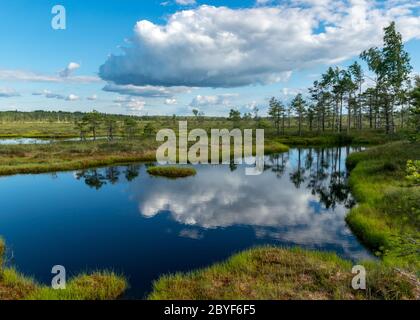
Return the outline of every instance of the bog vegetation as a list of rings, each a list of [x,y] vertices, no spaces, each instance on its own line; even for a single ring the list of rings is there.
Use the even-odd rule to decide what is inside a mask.
[[[88,113],[52,111],[19,112],[15,111],[0,112],[0,137],[21,137],[56,138],[56,142],[46,145],[0,145],[0,175],[68,170],[119,163],[142,161],[154,161],[156,148],[155,133],[159,128],[177,129],[179,120],[188,120],[189,129],[201,128],[209,132],[214,128],[265,129],[266,152],[283,152],[292,145],[382,144],[350,156],[347,163],[350,172],[350,187],[359,204],[348,215],[347,222],[358,237],[381,258],[380,264],[369,264],[369,290],[361,294],[350,290],[348,277],[350,264],[332,255],[274,248],[255,249],[238,255],[226,262],[198,272],[164,277],[155,284],[151,299],[220,299],[298,298],[313,299],[354,298],[359,299],[418,298],[419,283],[416,277],[419,273],[420,151],[420,76],[413,77],[409,54],[404,49],[402,37],[392,22],[384,31],[384,39],[382,48],[372,48],[361,53],[360,58],[368,65],[365,71],[357,61],[344,69],[331,65],[308,90],[308,94],[298,93],[290,102],[274,97],[270,99],[267,115],[262,116],[258,107],[244,114],[233,108],[227,117],[208,117],[202,111],[194,110],[192,116],[133,116],[104,114],[94,111]],[[67,298],[112,298],[118,296],[125,287],[125,281],[112,274],[98,274],[93,276],[83,276],[74,280],[75,295],[70,294]],[[0,298],[56,297],[52,292],[19,275],[14,270],[0,267]],[[149,168],[150,174],[176,177],[196,174],[189,168],[158,168]],[[96,280],[107,285],[99,296],[90,291],[90,284],[97,286]],[[60,141],[65,138],[74,138],[81,141]],[[0,241],[0,262],[3,247]]]

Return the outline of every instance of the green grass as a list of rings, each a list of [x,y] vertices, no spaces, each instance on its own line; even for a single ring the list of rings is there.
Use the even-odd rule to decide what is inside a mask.
[[[5,247],[4,242],[0,238],[0,300],[107,300],[116,299],[122,295],[127,288],[128,284],[125,278],[112,272],[95,272],[91,274],[83,274],[69,280],[64,290],[55,290],[50,287],[38,284],[32,279],[24,276],[12,268],[5,268],[3,259]]]
[[[406,172],[406,165],[408,160],[420,159],[420,143],[396,142],[372,148],[360,153],[351,154],[347,161],[347,165],[351,171],[349,182],[353,194],[358,202],[357,206],[351,210],[346,219],[353,232],[368,246],[379,255],[383,257],[384,263],[410,269],[418,273],[420,269],[420,187],[411,184],[405,180]]]
[[[170,178],[179,178],[193,176],[197,173],[195,169],[196,168],[188,167],[164,166],[154,166],[148,168],[147,171],[150,175],[157,176],[167,177]]]
[[[147,162],[156,160],[155,156],[156,142],[151,139],[143,140],[129,140],[109,142],[108,141],[84,142],[62,142],[45,145],[4,145],[0,146],[0,175],[7,175],[23,173],[38,173],[58,171],[74,170],[116,164],[145,161]]]
[[[270,154],[283,153],[289,151],[289,147],[286,145],[277,141],[269,140],[270,141],[266,141],[264,147],[264,152],[266,155]]]
[[[0,176],[18,174],[32,174],[49,172],[74,170],[118,164],[122,164],[136,162],[152,162],[156,161],[156,150],[159,145],[153,137],[124,140],[107,141],[63,142],[64,141],[48,144],[16,145],[0,145]],[[288,150],[288,147],[276,141],[268,140],[265,145],[265,154],[284,152]]]
[[[323,300],[328,299],[415,299],[418,293],[415,285],[410,279],[390,268],[377,263],[367,262],[363,264],[367,271],[367,290],[353,290],[351,286],[352,274],[352,264],[331,253],[324,253],[299,249],[284,249],[276,247],[262,247],[252,249],[235,255],[225,262],[214,265],[205,269],[189,273],[164,276],[154,283],[149,299],[154,300],[207,300],[211,299],[222,300],[265,299],[274,300],[297,299]]]
[[[402,140],[403,134],[387,135],[381,131],[369,130],[364,130],[362,131],[351,131],[349,134],[345,133],[334,133],[330,132],[320,133],[312,133],[306,132],[301,136],[288,134],[284,136],[280,136],[273,139],[290,146],[322,146],[326,147],[331,146],[350,145],[377,145],[386,143],[392,141]]]
[[[75,125],[70,122],[4,122],[0,124],[0,138],[15,138],[19,137],[26,138],[71,138],[76,137],[80,134],[75,130]]]

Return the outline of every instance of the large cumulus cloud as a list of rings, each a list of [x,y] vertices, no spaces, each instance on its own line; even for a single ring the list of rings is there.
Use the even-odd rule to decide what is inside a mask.
[[[326,1],[292,1],[276,7],[258,7],[246,9],[232,9],[224,7],[201,6],[195,9],[178,12],[170,16],[165,25],[158,25],[146,20],[137,22],[130,46],[123,48],[123,55],[111,55],[100,69],[100,75],[103,79],[121,85],[135,85],[207,87],[232,87],[275,82],[288,77],[292,71],[322,63],[334,63],[356,55],[362,50],[381,43],[382,30],[391,20],[395,20],[406,41],[420,35],[420,18],[418,14],[418,2],[411,1],[394,1],[391,9],[382,4],[363,0],[341,1]]]

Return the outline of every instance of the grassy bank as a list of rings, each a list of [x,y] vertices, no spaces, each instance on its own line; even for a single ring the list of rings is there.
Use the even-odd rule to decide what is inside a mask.
[[[159,146],[153,137],[139,139],[108,141],[64,142],[58,142],[50,144],[24,145],[0,145],[0,175],[39,173],[73,170],[116,164],[121,164],[133,162],[151,162],[156,161],[156,150]],[[286,152],[288,147],[278,142],[269,140],[265,145],[265,154]]]
[[[358,237],[373,250],[383,257],[384,263],[412,269],[419,274],[420,268],[420,186],[411,184],[405,179],[407,160],[420,160],[420,143],[397,142],[375,147],[360,153],[352,154],[347,160],[347,165],[351,171],[349,182],[353,193],[358,202],[358,206],[352,209],[347,218],[347,222]]]
[[[187,167],[163,166],[153,166],[155,167],[150,167],[146,170],[150,175],[157,176],[161,176],[171,178],[179,178],[193,176],[197,173],[195,169],[191,167]]]
[[[404,138],[404,134],[402,133],[392,135],[388,135],[381,131],[369,130],[365,130],[363,131],[351,131],[349,134],[345,133],[333,133],[329,132],[320,134],[306,133],[301,136],[295,135],[288,135],[275,138],[278,142],[291,146],[322,146],[326,147],[330,146],[351,145],[377,145],[400,140]]]
[[[116,299],[122,295],[127,288],[127,281],[122,277],[110,272],[97,272],[90,274],[86,274],[80,275],[68,281],[66,289],[62,290],[55,290],[49,287],[38,284],[34,280],[22,275],[15,270],[11,268],[4,267],[4,255],[5,247],[4,242],[0,238],[0,300],[105,300]]]
[[[154,283],[153,291],[148,298],[153,300],[190,299],[268,299],[273,300],[284,299],[415,299],[418,293],[414,284],[403,275],[388,267],[375,263],[363,263],[367,271],[367,290],[352,290],[351,283],[353,276],[351,263],[341,259],[334,254],[314,252],[298,249],[284,249],[273,247],[263,247],[246,251],[234,256],[227,261],[192,273],[165,276]]]
[[[6,145],[0,146],[0,175],[8,175],[22,173],[38,173],[58,171],[74,170],[113,164],[146,161],[155,161],[155,153],[156,143],[151,139],[141,141],[133,140],[116,141],[112,142],[105,141],[87,142],[64,142],[41,145]]]

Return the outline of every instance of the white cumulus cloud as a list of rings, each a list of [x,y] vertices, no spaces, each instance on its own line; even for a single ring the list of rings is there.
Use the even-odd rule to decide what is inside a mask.
[[[420,38],[420,18],[417,13],[420,5],[418,1],[394,1],[391,8],[387,4],[366,0],[332,1],[295,0],[275,6],[256,7],[245,9],[236,9],[203,5],[194,9],[179,11],[170,16],[165,24],[159,25],[146,20],[139,21],[135,26],[131,44],[123,49],[123,55],[111,55],[100,69],[100,76],[104,79],[120,85],[153,86],[226,87],[273,83],[287,78],[294,70],[307,68],[320,64],[335,63],[357,55],[366,48],[382,44],[383,28],[393,19],[406,41],[413,38]]]

